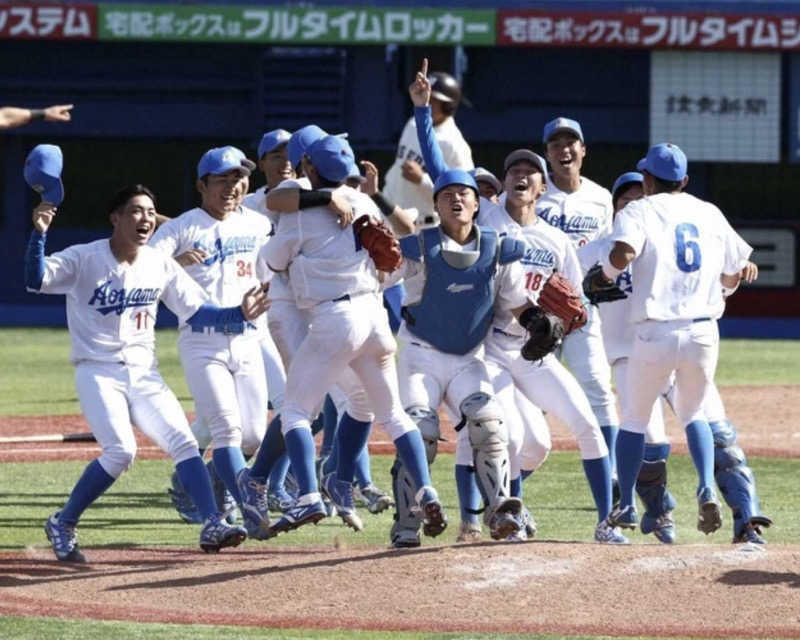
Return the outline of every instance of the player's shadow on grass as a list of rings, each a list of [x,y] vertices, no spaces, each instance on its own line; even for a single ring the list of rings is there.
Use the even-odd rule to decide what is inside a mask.
[[[789,587],[796,588],[800,588],[800,574],[791,572],[775,572],[759,570],[752,570],[740,569],[727,572],[718,579],[718,582],[728,585],[735,586],[750,586],[780,584],[786,583]]]

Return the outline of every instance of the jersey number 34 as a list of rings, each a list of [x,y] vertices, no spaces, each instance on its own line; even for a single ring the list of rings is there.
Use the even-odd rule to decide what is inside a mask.
[[[693,240],[699,238],[698,230],[694,224],[688,223],[682,223],[677,225],[675,229],[676,249],[676,259],[678,268],[682,271],[688,273],[693,272],[699,269],[701,265],[701,252],[699,244]]]

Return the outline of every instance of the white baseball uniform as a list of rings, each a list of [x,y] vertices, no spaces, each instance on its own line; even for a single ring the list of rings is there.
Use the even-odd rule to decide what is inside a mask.
[[[526,339],[526,331],[509,312],[497,311],[486,344],[486,354],[495,387],[499,391],[512,384],[535,405],[566,423],[575,434],[583,460],[596,459],[609,454],[597,421],[586,397],[575,379],[552,353],[538,363],[531,363],[523,359],[519,352]],[[526,254],[520,261],[523,271],[524,283],[534,301],[538,299],[540,288],[556,270],[580,290],[581,272],[574,248],[564,233],[537,218],[533,224],[520,226],[500,204],[483,207],[479,215],[479,222],[497,230],[499,234],[523,241],[526,245]],[[549,450],[550,442],[549,430],[540,412],[532,412],[518,405],[528,444],[519,448],[520,465],[526,470],[533,470],[542,464]],[[505,409],[512,414],[514,409],[506,403],[514,400],[512,395],[498,392],[498,397],[506,401]],[[512,474],[516,464],[512,459]]]
[[[411,117],[406,124],[400,138],[394,162],[386,173],[383,193],[390,201],[405,209],[415,208],[418,212],[418,222],[434,214],[433,207],[433,184],[429,175],[424,173],[421,183],[417,184],[405,179],[402,174],[402,166],[407,159],[416,162],[425,168],[425,164],[418,141],[415,118]],[[445,121],[433,128],[447,167],[451,169],[463,169],[468,170],[474,168],[471,150],[452,117],[448,117]]]
[[[46,258],[44,276],[39,292],[66,295],[67,322],[71,337],[71,361],[76,367],[76,387],[82,410],[102,450],[98,461],[109,475],[116,478],[132,464],[137,449],[131,421],[178,463],[198,455],[197,445],[178,400],[162,379],[157,369],[154,327],[159,299],[185,323],[207,300],[207,296],[176,262],[150,247],[141,247],[137,258],[132,264],[120,263],[112,253],[108,238],[87,244],[71,246]]]
[[[281,216],[275,236],[266,248],[266,259],[273,271],[289,271],[289,280],[298,308],[306,312],[309,319],[308,332],[289,365],[282,425],[284,433],[296,428],[308,428],[327,392],[340,378],[342,371],[349,365],[365,390],[377,419],[392,440],[417,428],[404,411],[400,402],[394,356],[396,346],[379,294],[377,271],[367,252],[359,246],[353,227],[340,228],[337,221],[326,208],[316,207]],[[341,192],[350,198],[358,217],[363,202],[354,190],[340,186]]]
[[[260,329],[265,321],[260,317],[256,322],[237,327],[209,328],[198,331],[181,322],[178,346],[187,382],[193,396],[198,417],[206,422],[212,436],[212,444],[215,448],[240,447],[249,454],[257,449],[266,431],[267,409],[267,387],[259,343]],[[215,305],[228,306],[239,303],[246,291],[260,284],[257,276],[259,255],[269,235],[270,223],[261,215],[243,206],[219,221],[201,208],[192,209],[160,226],[151,240],[151,245],[166,255],[175,257],[191,249],[202,249],[207,256],[203,263],[186,266],[186,271],[206,292]]]
[[[538,199],[536,205],[537,215],[553,226],[557,227],[566,233],[575,248],[608,234],[611,230],[613,218],[613,208],[611,196],[607,190],[585,177],[581,177],[581,185],[576,191],[568,193],[561,190],[550,180],[545,194]],[[565,338],[561,352],[589,400],[598,422],[602,426],[619,425],[619,420],[616,409],[616,402],[611,389],[611,374],[603,348],[599,318],[595,309],[589,307],[587,324]]]
[[[653,404],[662,390],[666,388],[673,370],[678,394],[675,411],[684,426],[697,419],[704,419],[702,404],[714,375],[718,353],[718,330],[715,320],[724,310],[720,274],[734,275],[744,267],[752,249],[731,227],[717,207],[685,193],[676,194],[662,193],[632,202],[617,214],[610,242],[624,242],[633,248],[636,254],[632,267],[637,283],[630,295],[631,320],[636,327],[626,381],[630,402],[626,403],[623,419],[625,430],[641,433],[645,432]]]

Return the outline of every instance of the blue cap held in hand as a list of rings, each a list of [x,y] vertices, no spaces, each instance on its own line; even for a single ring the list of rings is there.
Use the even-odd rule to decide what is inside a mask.
[[[35,147],[26,158],[23,172],[26,183],[34,190],[41,195],[43,201],[49,202],[55,205],[60,205],[64,198],[64,190],[61,175],[63,168],[63,157],[61,149],[57,145],[41,144]]]

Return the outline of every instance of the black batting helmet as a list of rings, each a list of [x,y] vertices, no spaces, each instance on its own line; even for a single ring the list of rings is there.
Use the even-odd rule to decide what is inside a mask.
[[[429,74],[429,80],[431,84],[431,97],[445,103],[453,103],[454,110],[462,100],[462,93],[459,84],[454,77],[445,72],[437,71]]]

